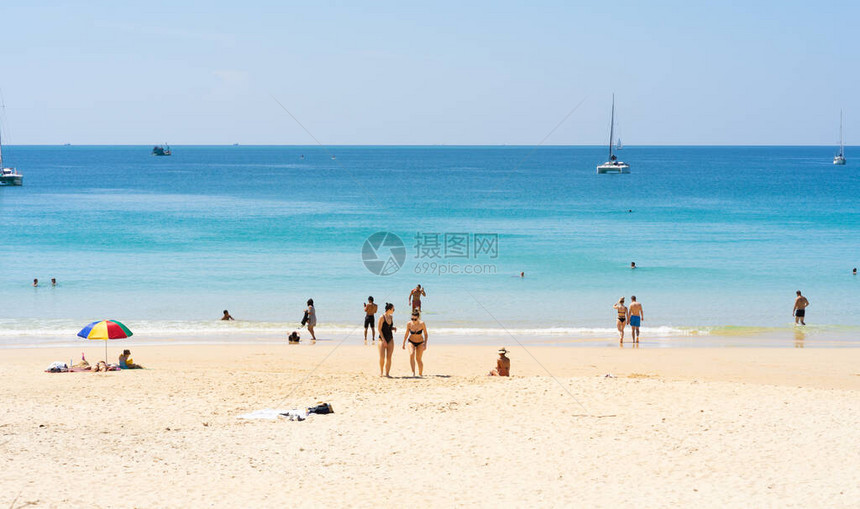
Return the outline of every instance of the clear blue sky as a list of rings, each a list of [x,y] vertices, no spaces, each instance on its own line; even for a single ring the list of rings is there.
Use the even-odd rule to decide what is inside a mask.
[[[550,144],[603,144],[607,135],[611,92],[616,93],[621,133],[626,144],[798,144],[831,145],[837,141],[839,107],[845,110],[846,144],[860,142],[860,55],[855,29],[860,21],[860,2],[758,1],[473,2],[455,1],[410,2],[240,1],[181,2],[47,1],[3,0],[0,4],[0,83],[6,105],[5,139],[12,144],[229,144],[311,144],[315,142],[270,98],[274,94],[323,144],[538,144],[580,100],[581,106],[545,143]]]

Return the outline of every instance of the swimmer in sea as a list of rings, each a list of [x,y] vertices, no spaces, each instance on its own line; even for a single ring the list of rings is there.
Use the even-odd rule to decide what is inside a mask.
[[[413,376],[415,376],[415,366],[417,361],[418,369],[418,376],[423,376],[423,354],[426,350],[428,345],[428,334],[426,324],[420,320],[420,314],[416,311],[412,311],[411,322],[407,325],[407,329],[403,341],[402,348],[406,349],[407,339],[410,345],[410,364]]]
[[[235,319],[230,315],[229,311],[225,309],[224,311],[223,309],[223,315],[221,319],[219,320],[224,321],[231,321]]]

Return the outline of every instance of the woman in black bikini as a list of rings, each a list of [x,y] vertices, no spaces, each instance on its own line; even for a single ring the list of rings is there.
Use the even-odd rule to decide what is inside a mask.
[[[620,343],[623,343],[624,335],[624,330],[626,323],[628,319],[628,308],[624,305],[625,299],[623,295],[613,307],[617,312],[617,327],[619,334]]]
[[[385,313],[379,319],[377,330],[379,331],[379,354],[380,376],[390,377],[390,372],[392,357],[394,349],[393,338],[393,332],[397,330],[393,325],[393,318],[394,306],[390,303],[385,303]]]
[[[423,376],[423,354],[428,345],[428,334],[426,324],[419,319],[419,313],[413,310],[411,321],[407,326],[407,330],[403,342],[403,349],[405,349],[407,340],[410,344],[410,363],[413,376],[415,376],[415,365],[417,360],[418,368],[418,376]]]

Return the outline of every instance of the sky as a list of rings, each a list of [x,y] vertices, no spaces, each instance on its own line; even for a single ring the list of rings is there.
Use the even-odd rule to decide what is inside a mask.
[[[5,144],[312,144],[594,145],[607,143],[612,93],[616,98],[618,128],[626,145],[835,145],[838,141],[840,107],[844,112],[845,145],[860,144],[860,52],[854,29],[860,19],[860,1],[632,1],[596,2],[558,1],[272,1],[140,2],[3,0],[0,4],[0,83],[5,110],[0,113]]]

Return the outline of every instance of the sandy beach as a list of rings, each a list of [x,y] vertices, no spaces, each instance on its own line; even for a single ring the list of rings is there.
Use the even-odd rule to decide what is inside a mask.
[[[133,357],[149,369],[122,372],[50,374],[42,371],[51,361],[79,357],[81,349],[5,349],[0,359],[2,408],[0,430],[2,503],[10,507],[191,507],[356,506],[360,507],[537,505],[542,507],[581,506],[749,506],[855,507],[860,497],[860,398],[860,349],[721,349],[511,348],[513,376],[506,380],[482,375],[494,365],[495,349],[469,346],[430,346],[424,379],[409,378],[408,355],[397,348],[391,379],[379,378],[375,347],[320,342],[312,346],[184,346],[134,347]],[[303,422],[238,419],[239,415],[266,408],[287,409],[312,405],[320,400],[333,404],[335,414],[313,416]],[[88,344],[87,357],[97,361],[104,351]],[[111,355],[121,352],[122,342],[112,342]]]

